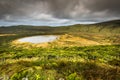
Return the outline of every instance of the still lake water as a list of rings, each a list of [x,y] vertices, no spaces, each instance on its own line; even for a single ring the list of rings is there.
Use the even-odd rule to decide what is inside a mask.
[[[59,36],[49,35],[42,35],[40,36],[35,36],[27,37],[19,39],[18,40],[18,41],[23,42],[35,43],[36,45],[38,43],[51,42],[57,39],[58,37]]]

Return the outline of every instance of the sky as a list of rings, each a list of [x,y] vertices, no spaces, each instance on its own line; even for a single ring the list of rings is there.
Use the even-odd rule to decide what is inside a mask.
[[[120,19],[120,0],[0,0],[0,26],[20,25],[28,25],[51,26],[59,26],[77,24],[91,24],[99,22],[108,21],[106,20],[111,20]]]

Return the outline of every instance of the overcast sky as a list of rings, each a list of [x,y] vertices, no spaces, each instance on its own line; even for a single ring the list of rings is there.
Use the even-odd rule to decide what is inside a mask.
[[[120,0],[0,0],[0,25],[51,25],[55,26],[60,25],[66,25],[84,23],[84,24],[88,23],[92,23],[96,22],[109,20],[120,19]]]

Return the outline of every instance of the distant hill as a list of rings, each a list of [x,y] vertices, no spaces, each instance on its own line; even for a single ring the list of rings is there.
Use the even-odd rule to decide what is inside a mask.
[[[96,24],[98,25],[113,25],[120,26],[120,20],[110,20],[112,21],[107,21],[99,23]]]
[[[84,32],[97,33],[104,33],[102,34],[107,33],[120,33],[120,20],[116,20],[112,21],[108,21],[95,24],[84,25],[78,24],[70,26],[65,26],[69,29],[66,29],[74,32]]]
[[[17,34],[58,34],[73,33],[83,32],[92,33],[100,33],[104,34],[109,33],[115,34],[114,33],[120,34],[120,20],[115,20],[111,21],[108,21],[95,24],[85,25],[78,24],[69,26],[54,27],[44,26],[27,26],[21,25],[17,26],[5,27],[0,27],[0,34],[10,34],[8,33],[12,34],[10,33],[14,34],[12,33]]]

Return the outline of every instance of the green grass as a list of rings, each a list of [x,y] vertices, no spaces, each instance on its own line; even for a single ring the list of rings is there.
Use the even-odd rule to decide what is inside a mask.
[[[1,63],[0,64],[0,74],[3,75],[3,74],[8,75],[11,79],[12,80],[16,80],[16,79],[20,80],[25,77],[27,77],[31,80],[37,80],[37,77],[38,76],[41,78],[39,80],[50,78],[50,80],[58,80],[59,78],[63,78],[69,80],[81,80],[90,80],[100,79],[107,80],[118,80],[120,79],[119,75],[120,70],[119,65],[120,67],[120,53],[120,46],[118,45],[114,45],[116,46],[102,46],[84,47],[68,47],[44,48],[35,48],[28,50],[29,49],[15,48],[9,48],[4,50],[0,50],[0,52],[4,52],[0,54]]]
[[[3,34],[15,34],[17,35],[5,36],[0,36],[0,80],[26,80],[27,77],[30,80],[120,80],[120,32],[119,21],[115,22],[106,22],[102,24],[88,25],[77,25],[62,27],[42,27],[24,26],[4,27],[0,28],[0,33]],[[22,47],[11,46],[10,42],[19,38],[28,36],[39,35],[48,35],[53,34],[58,35],[65,34],[69,34],[76,37],[81,37],[89,40],[96,41],[100,43],[107,43],[107,42],[111,43],[111,45],[87,46],[82,47],[80,46],[71,46],[73,47],[67,46],[56,46],[55,47],[53,42],[52,45],[54,46],[44,48],[42,47],[33,47],[28,49],[21,46]]]

